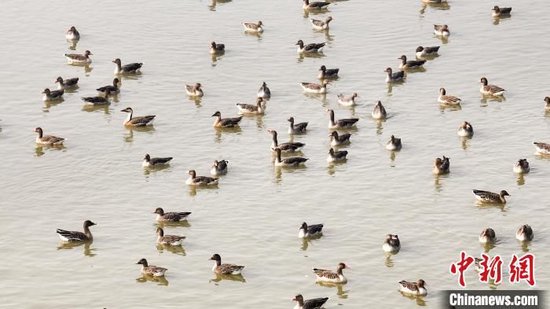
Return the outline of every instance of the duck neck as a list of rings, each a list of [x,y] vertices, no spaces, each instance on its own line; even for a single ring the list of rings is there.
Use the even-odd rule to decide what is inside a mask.
[[[38,131],[38,137],[41,139],[43,136],[43,131],[44,130],[40,129]]]
[[[84,225],[84,233],[88,238],[89,240],[93,240],[93,237],[91,232],[88,226],[86,225]]]
[[[272,134],[272,139],[273,147],[278,147],[278,141],[277,134],[278,133],[274,132]]]
[[[337,269],[337,273],[339,276],[343,276],[343,269],[340,265]]]
[[[334,111],[332,110],[330,110],[329,113],[330,121],[332,125],[335,125],[334,115]]]
[[[280,163],[282,162],[281,157],[281,153],[280,149],[278,150],[277,151],[277,155],[276,159],[277,157],[277,162]]]
[[[132,120],[133,112],[134,111],[130,111],[129,113],[128,111],[128,114],[126,118],[126,122],[128,122]]]

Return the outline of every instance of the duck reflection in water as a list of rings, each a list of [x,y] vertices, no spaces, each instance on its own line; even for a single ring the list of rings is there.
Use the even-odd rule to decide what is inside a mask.
[[[140,283],[153,282],[158,283],[159,286],[168,286],[169,284],[169,282],[164,276],[160,277],[156,277],[148,275],[142,275],[141,277],[137,278],[136,277],[136,281]]]
[[[91,246],[92,242],[60,242],[58,247],[56,248],[59,250],[68,250],[83,246],[83,253],[85,256],[92,257],[96,255],[97,254],[93,252],[97,249],[91,248]]]
[[[246,283],[246,281],[242,274],[236,275],[229,275],[214,273],[215,277],[209,280],[209,282],[214,282],[216,285],[223,280],[230,281],[235,281],[237,282]]]
[[[338,283],[316,282],[317,285],[327,288],[336,288],[337,292],[336,293],[340,299],[347,299],[348,297],[349,290],[345,290],[342,288],[346,285],[345,284],[339,283]]]

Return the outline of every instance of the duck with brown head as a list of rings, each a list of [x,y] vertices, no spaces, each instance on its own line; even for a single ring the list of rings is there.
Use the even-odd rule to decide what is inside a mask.
[[[154,167],[165,166],[174,158],[172,157],[153,157],[153,158],[148,154],[146,154],[142,163],[143,168],[144,167],[149,167],[147,168]]]
[[[219,177],[198,176],[196,175],[196,171],[194,170],[189,170],[188,173],[191,176],[186,180],[186,184],[193,186],[214,186],[218,184]]]
[[[187,217],[192,213],[190,212],[164,212],[163,208],[159,207],[152,213],[157,214],[156,219],[157,222],[179,222],[187,220]]]
[[[472,126],[469,122],[465,121],[464,121],[457,131],[457,134],[462,137],[472,137],[474,133],[473,127]]]
[[[525,174],[529,173],[530,169],[530,165],[527,159],[519,159],[514,165],[513,169],[514,173],[519,174]]]
[[[356,104],[356,99],[358,96],[359,95],[355,92],[350,95],[346,95],[342,94],[343,93],[337,95],[338,99],[338,103],[344,106],[355,106]]]
[[[520,241],[532,241],[534,237],[534,233],[532,228],[527,224],[526,224],[519,227],[516,233],[516,239],[518,239]]]
[[[267,82],[263,82],[257,93],[257,97],[260,97],[266,100],[270,99],[271,97],[271,92],[269,88],[266,83]]]
[[[210,50],[210,54],[221,54],[225,52],[225,45],[220,43],[219,44],[213,41],[212,41],[210,45],[211,46]]]
[[[411,282],[403,280],[399,282],[400,286],[400,291],[405,294],[413,296],[426,296],[427,294],[426,284],[424,280],[420,279],[416,282]]]
[[[397,151],[401,150],[402,146],[402,143],[401,138],[398,138],[393,135],[391,135],[390,139],[386,144],[386,149],[392,151]]]
[[[129,114],[123,123],[126,126],[141,127],[154,124],[153,123],[154,118],[155,119],[156,115],[138,116],[134,117],[133,114],[133,110],[130,106],[120,111],[125,112]]]
[[[275,166],[284,167],[298,167],[305,164],[309,159],[308,158],[300,157],[287,157],[283,159],[281,157],[281,152],[282,152],[280,148],[275,148],[276,154]]]
[[[272,129],[268,129],[268,131],[272,136],[271,150],[275,152],[277,147],[278,148],[283,152],[291,152],[300,151],[303,146],[304,148],[305,144],[304,143],[298,142],[291,142],[279,143],[278,140],[278,132]]]
[[[104,95],[100,95],[91,97],[84,97],[80,98],[85,102],[85,105],[90,106],[104,106],[109,105],[111,104],[108,98],[110,95],[110,91],[108,88],[104,93]]]
[[[55,83],[59,84],[58,85],[58,90],[64,89],[64,90],[77,88],[79,79],[78,77],[74,78],[63,79],[60,75],[56,80]]]
[[[495,231],[491,228],[486,228],[480,233],[479,238],[479,242],[483,244],[490,244],[495,242],[496,240],[496,235]]]
[[[228,170],[228,161],[226,160],[215,160],[211,168],[210,173],[210,174],[214,176],[218,176],[227,174]]]
[[[121,61],[118,57],[112,61],[116,66],[114,72],[115,75],[124,74],[134,74],[139,73],[141,68],[143,65],[143,63],[132,63],[124,65],[122,65]]]
[[[438,51],[440,47],[441,46],[430,46],[432,47],[425,46],[427,47],[422,46],[418,46],[415,52],[415,54],[417,58],[434,57],[438,55]]]
[[[302,134],[306,133],[308,124],[308,122],[295,123],[295,120],[293,116],[292,116],[286,120],[289,122],[289,128],[288,133],[292,135],[297,134]]]
[[[237,103],[236,105],[238,109],[238,113],[240,114],[251,115],[263,115],[265,110],[264,108],[265,104],[265,103],[262,97],[257,97],[256,102],[256,104]]]
[[[495,85],[489,84],[487,78],[483,77],[479,80],[481,84],[480,91],[483,95],[492,96],[500,96],[504,95],[505,89]]]
[[[144,275],[156,277],[162,277],[164,276],[167,269],[162,267],[160,267],[153,265],[149,265],[146,259],[142,257],[136,264],[142,264],[141,273]]]
[[[175,246],[179,246],[182,245],[182,241],[186,238],[185,236],[171,235],[166,235],[164,234],[164,230],[160,227],[158,227],[156,231],[157,235],[157,243],[163,245]]]
[[[222,275],[241,275],[242,271],[243,270],[245,266],[238,265],[232,264],[222,264],[221,260],[221,256],[219,254],[215,254],[209,259],[215,261],[215,263],[212,269],[213,272]]]
[[[434,24],[434,34],[438,36],[447,37],[451,34],[450,33],[448,25],[444,24]]]
[[[335,149],[331,147],[329,150],[327,160],[328,163],[336,163],[348,161],[347,160],[348,151],[344,150],[335,150]]]
[[[80,38],[80,34],[78,30],[77,30],[75,26],[71,26],[69,30],[68,29],[65,36],[67,41],[78,41]]]
[[[404,80],[405,76],[405,72],[402,70],[401,70],[397,72],[393,72],[393,71],[389,66],[385,71],[387,74],[386,80],[385,78],[386,83],[394,83],[401,82]]]
[[[297,294],[292,300],[298,302],[294,308],[295,309],[319,309],[326,303],[329,298],[327,297],[320,298],[316,298],[305,300],[301,294]]]
[[[330,3],[330,2],[315,1],[311,2],[308,0],[303,0],[303,9],[305,10],[314,11],[323,10],[327,8]]]
[[[309,225],[305,222],[304,221],[299,229],[298,237],[303,239],[306,238],[313,238],[320,237],[322,234],[323,224],[315,224]]]
[[[85,220],[83,224],[83,228],[84,232],[74,231],[69,231],[61,229],[57,229],[57,233],[61,240],[67,242],[89,242],[93,241],[93,237],[89,227],[92,226],[96,225],[95,223],[89,220]]]
[[[199,82],[196,83],[192,85],[186,84],[185,86],[186,94],[191,97],[200,97],[204,96],[204,92],[203,92],[201,83],[197,83]]]
[[[264,31],[263,27],[264,25],[262,21],[258,21],[257,23],[251,22],[243,22],[242,24],[246,32],[258,33],[262,33]]]
[[[43,134],[43,130],[41,127],[37,127],[34,131],[39,135],[36,138],[36,143],[41,145],[54,146],[59,146],[63,144],[65,140],[65,138],[55,136],[51,135],[45,135]]]
[[[505,196],[510,196],[506,190],[501,190],[500,193],[495,193],[487,191],[479,190],[474,189],[473,192],[476,198],[479,202],[486,203],[505,204],[506,202]]]
[[[397,253],[400,249],[400,242],[399,238],[397,234],[387,234],[384,242],[382,247],[384,252],[393,253]]]
[[[381,101],[377,101],[377,103],[373,109],[373,110],[371,113],[372,118],[378,120],[382,120],[387,118],[387,112],[385,108],[382,104]]]
[[[344,263],[339,263],[336,272],[329,270],[323,269],[313,268],[313,272],[315,273],[317,282],[330,283],[334,283],[343,284],[347,283],[347,279],[344,275],[343,273],[343,269],[350,268]]]
[[[330,109],[326,109],[329,115],[329,123],[328,125],[329,129],[349,129],[355,127],[357,122],[359,121],[359,118],[348,118],[335,120],[334,110]]]
[[[442,156],[442,158],[436,158],[434,164],[433,170],[433,174],[440,175],[444,174],[448,174],[450,171],[450,160],[448,157]]]
[[[425,65],[426,60],[407,60],[407,59],[406,55],[402,55],[401,57],[397,58],[397,59],[401,60],[401,64],[400,62],[399,68],[404,70],[409,69],[417,69],[423,67],[424,63]]]
[[[334,19],[330,16],[329,16],[323,21],[324,20],[314,19],[310,19],[310,21],[314,30],[322,31],[327,30],[329,30],[329,23]]]
[[[56,90],[50,90],[49,88],[45,88],[42,93],[43,95],[43,101],[46,102],[60,101],[63,100],[64,89]]]
[[[86,50],[84,54],[65,54],[64,56],[66,57],[68,64],[81,65],[87,65],[91,63],[92,63],[92,59],[88,56],[93,55],[89,50]]]
[[[240,121],[242,120],[243,116],[236,117],[230,118],[222,118],[220,111],[216,111],[211,117],[216,117],[216,118],[213,125],[214,127],[223,128],[231,128],[239,126]]]
[[[300,54],[304,54],[321,53],[323,49],[326,44],[325,42],[321,43],[313,43],[305,44],[302,40],[298,40],[296,44],[294,44],[298,46],[297,51]]]

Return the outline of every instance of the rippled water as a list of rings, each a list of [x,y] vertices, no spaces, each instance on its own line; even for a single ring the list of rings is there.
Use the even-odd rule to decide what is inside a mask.
[[[0,56],[2,100],[0,146],[3,159],[0,208],[1,298],[5,307],[128,308],[173,306],[179,304],[192,308],[291,308],[294,294],[303,293],[306,298],[329,296],[326,308],[349,307],[411,308],[421,305],[437,309],[440,290],[457,288],[456,278],[448,273],[450,263],[457,260],[461,249],[475,256],[484,251],[476,239],[481,229],[491,226],[500,240],[490,254],[501,254],[507,262],[510,256],[528,250],[537,256],[537,288],[546,289],[550,280],[547,219],[549,160],[534,155],[533,141],[549,141],[550,122],[541,99],[548,94],[546,20],[543,2],[506,1],[513,7],[513,16],[494,25],[488,2],[451,0],[446,7],[424,7],[420,1],[345,1],[332,3],[328,12],[310,17],[334,16],[329,33],[313,32],[298,0],[272,1],[170,1],[87,1],[75,2],[6,0],[1,4],[3,15]],[[280,141],[287,141],[287,117],[310,122],[308,134],[294,139],[306,143],[307,168],[283,171],[273,167],[268,128],[279,130]],[[352,115],[362,118],[353,134],[348,163],[329,167],[325,161],[329,147],[326,108],[334,108],[338,119]],[[122,92],[109,108],[83,112],[80,96],[96,95],[94,89],[112,82],[115,57],[125,62],[144,62],[143,75],[123,79]],[[219,132],[212,128],[212,113],[219,109],[224,116],[236,115],[236,102],[252,103],[262,80],[271,87],[273,94],[264,117],[244,117],[239,130]],[[440,57],[425,64],[425,72],[409,73],[406,83],[388,89],[383,69],[397,66],[401,53],[413,57],[416,46],[441,44]],[[154,208],[193,211],[188,225],[167,227],[166,233],[187,235],[183,250],[158,250],[155,245]],[[189,189],[185,182],[189,168],[204,176],[215,159],[229,159],[229,172],[215,189]],[[63,54],[69,51],[63,31],[75,24],[83,35],[75,51],[92,50],[93,65],[88,69],[66,65]],[[315,80],[321,64],[341,68],[341,78],[329,85],[327,97],[303,95],[298,82]],[[40,92],[58,77],[80,77],[80,88],[59,104],[43,105]],[[61,247],[54,229],[80,230],[84,219],[94,220],[94,243],[87,246]],[[341,288],[316,285],[311,267],[334,268],[341,261],[349,264],[349,283]],[[215,279],[208,258],[218,252],[226,262],[245,265],[244,282]],[[473,188],[495,191],[505,189],[512,195],[505,207],[478,207],[471,192]],[[130,130],[122,126],[125,115],[118,110],[131,105],[136,115],[157,114],[156,123],[151,130]],[[398,280],[426,279],[430,295],[419,301],[399,295]],[[137,261],[144,256],[152,264],[169,268],[165,282],[142,282]],[[68,139],[63,149],[36,148],[34,130],[37,126]],[[478,81],[481,75],[508,90],[503,102],[481,100]],[[324,238],[304,243],[297,238],[298,227],[303,221],[326,224]],[[298,58],[294,44],[299,38],[307,42],[328,42],[323,57]],[[155,156],[175,156],[169,169],[145,172],[140,165],[145,152]],[[463,99],[461,110],[441,109],[436,100],[440,86]],[[400,254],[387,258],[380,248],[386,233],[398,233],[403,243]],[[515,229],[526,222],[535,229],[535,241],[524,249],[514,238]],[[436,177],[431,174],[433,159],[443,154],[451,158],[451,175]],[[207,95],[198,103],[185,96],[184,83],[202,82]],[[339,106],[335,94],[355,91],[360,95],[360,104],[352,109]],[[369,117],[376,100],[382,100],[392,117],[380,124]],[[262,36],[244,34],[240,22],[262,20],[267,28]],[[511,172],[514,161],[526,157],[532,165],[532,172],[521,179]],[[476,131],[473,140],[460,140],[455,130],[464,119],[472,123]],[[433,23],[447,23],[453,33],[445,44],[432,35]],[[383,146],[392,133],[403,139],[403,151],[391,155]],[[212,40],[226,44],[227,52],[217,60],[207,53]],[[471,269],[466,276],[471,288],[486,289]],[[526,288],[526,284],[504,284],[498,288]]]

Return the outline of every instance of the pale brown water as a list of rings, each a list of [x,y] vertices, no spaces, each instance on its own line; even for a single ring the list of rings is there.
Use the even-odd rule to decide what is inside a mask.
[[[535,156],[532,141],[550,141],[549,126],[542,100],[548,92],[546,9],[546,1],[501,3],[513,7],[513,16],[494,25],[489,11],[493,4],[476,1],[451,1],[447,10],[423,6],[419,1],[347,1],[334,3],[328,12],[314,17],[334,16],[331,33],[313,32],[298,0],[272,1],[239,0],[210,6],[210,1],[84,1],[77,3],[50,1],[3,1],[0,6],[3,13],[1,58],[2,92],[0,147],[3,159],[0,209],[1,307],[50,308],[142,308],[180,306],[192,308],[291,308],[294,294],[303,293],[306,298],[328,296],[327,308],[345,307],[412,308],[420,304],[437,309],[441,290],[457,288],[456,278],[447,271],[462,249],[475,256],[483,251],[476,238],[487,225],[495,229],[500,241],[490,254],[501,254],[505,260],[524,251],[513,235],[518,226],[527,222],[535,229],[535,240],[527,249],[537,256],[537,289],[547,289],[550,280],[547,218],[549,160]],[[307,168],[291,171],[273,168],[268,128],[278,129],[281,141],[286,141],[287,117],[310,122],[308,135],[294,138],[306,143]],[[442,44],[432,33],[433,23],[448,23],[453,34],[440,50],[441,56],[425,65],[426,72],[409,74],[407,83],[387,89],[384,68],[397,66],[401,53],[412,57],[416,46]],[[360,116],[347,163],[330,168],[325,161],[329,145],[325,108],[335,108],[337,118]],[[142,76],[124,79],[119,99],[106,110],[83,112],[80,96],[96,95],[94,89],[112,82],[115,57],[125,62],[144,62]],[[245,117],[238,132],[215,132],[210,115],[218,109],[225,116],[236,115],[235,102],[252,103],[262,80],[267,82],[273,93],[265,117]],[[168,210],[192,210],[188,226],[166,228],[166,233],[187,235],[183,253],[156,250],[154,208],[161,206]],[[230,170],[217,189],[191,191],[185,183],[189,168],[206,175],[214,158],[230,160]],[[298,82],[314,81],[321,64],[341,69],[341,79],[331,84],[326,98],[303,95]],[[63,32],[75,24],[83,36],[75,51],[93,51],[92,71],[66,64],[63,54],[69,51]],[[57,105],[43,105],[40,92],[58,77],[80,77],[80,88]],[[85,218],[93,220],[94,244],[61,250],[55,228],[79,230]],[[316,286],[311,267],[334,268],[341,260],[349,265],[349,283],[340,289]],[[210,255],[220,253],[225,262],[245,265],[245,283],[229,281],[212,282]],[[505,188],[512,195],[505,207],[478,207],[471,192],[474,188],[498,191]],[[128,130],[121,125],[126,115],[118,110],[132,105],[136,115],[157,114],[153,131]],[[144,256],[150,263],[168,268],[166,285],[135,280],[140,277],[137,261]],[[420,279],[428,281],[429,294],[422,303],[399,295],[397,281]],[[480,100],[478,80],[482,76],[508,90],[504,102]],[[67,137],[64,150],[36,148],[33,128],[43,126],[45,133]],[[307,42],[328,42],[323,57],[299,59],[293,46],[299,38]],[[303,221],[325,224],[325,236],[305,246],[296,234]],[[175,157],[169,169],[147,172],[140,165],[144,154]],[[436,100],[440,86],[463,99],[462,110],[441,110]],[[386,233],[399,233],[403,247],[398,255],[386,259],[381,246]],[[439,177],[431,175],[433,158],[443,155],[451,158],[451,175]],[[187,99],[183,84],[202,81],[206,94],[199,105]],[[338,106],[335,94],[355,91],[362,97],[355,109]],[[392,133],[403,138],[404,148],[393,160],[383,146]],[[392,118],[380,124],[369,118],[376,99],[384,103]],[[262,20],[267,30],[261,37],[244,34],[240,22]],[[514,161],[526,157],[532,164],[532,172],[521,179],[511,172]],[[471,121],[476,131],[474,139],[463,142],[455,132],[463,120]],[[227,53],[214,63],[207,51],[212,40],[226,44]],[[472,269],[467,277],[470,288],[485,289],[489,286],[478,282]],[[499,289],[520,289],[528,286],[504,284]]]

